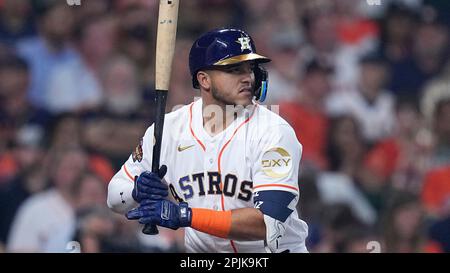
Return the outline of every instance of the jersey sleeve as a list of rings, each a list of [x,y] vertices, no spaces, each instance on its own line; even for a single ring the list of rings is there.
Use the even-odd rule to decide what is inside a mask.
[[[142,172],[151,170],[152,161],[153,143],[154,136],[153,135],[154,126],[152,124],[146,131],[143,137],[139,142],[126,162],[122,166],[120,170],[116,173],[109,183],[108,188],[107,206],[114,211],[122,214],[137,206],[137,204],[132,197],[132,192],[134,185],[134,180],[135,176],[139,176]]]
[[[129,176],[134,180],[134,176],[139,176],[142,172],[151,170],[152,162],[153,149],[154,129],[154,125],[151,125],[146,131],[143,137],[139,142],[125,163],[122,168],[125,169]]]
[[[288,124],[281,124],[269,129],[259,142],[255,155],[252,171],[253,189],[254,193],[267,190],[277,190],[290,192],[298,196],[299,192],[298,185],[298,176],[300,161],[302,153],[302,146],[298,141],[294,131]]]
[[[268,129],[260,141],[255,153],[256,157],[253,163],[253,196],[254,206],[263,213],[266,230],[265,247],[267,252],[281,252],[284,250],[280,248],[280,241],[285,239],[285,233],[294,220],[293,214],[299,199],[298,178],[299,168],[302,152],[302,146],[298,141],[294,131],[288,124],[280,124]]]

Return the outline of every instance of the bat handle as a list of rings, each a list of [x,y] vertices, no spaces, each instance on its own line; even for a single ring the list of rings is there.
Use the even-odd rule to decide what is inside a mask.
[[[156,95],[155,122],[154,133],[155,143],[153,148],[152,167],[152,172],[157,173],[159,172],[160,164],[160,156],[161,152],[162,136],[164,124],[165,109],[166,105],[168,90],[156,90]],[[149,235],[155,235],[159,233],[156,225],[152,224],[146,224],[143,229],[142,232]]]

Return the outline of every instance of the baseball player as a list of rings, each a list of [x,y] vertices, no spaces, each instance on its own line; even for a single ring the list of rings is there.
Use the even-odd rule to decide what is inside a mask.
[[[290,125],[279,116],[256,102],[264,100],[267,90],[267,72],[259,65],[271,60],[256,53],[254,42],[246,32],[236,29],[219,29],[205,33],[195,41],[190,51],[189,64],[194,88],[200,89],[201,99],[170,113],[166,114],[161,153],[161,167],[158,174],[150,172],[151,166],[153,139],[153,125],[148,128],[138,146],[116,175],[111,180],[108,187],[108,205],[111,209],[143,224],[152,224],[173,229],[185,228],[186,252],[307,252],[305,241],[308,229],[306,223],[299,219],[296,207],[299,199],[298,176],[302,147]],[[169,190],[174,198],[167,199]]]

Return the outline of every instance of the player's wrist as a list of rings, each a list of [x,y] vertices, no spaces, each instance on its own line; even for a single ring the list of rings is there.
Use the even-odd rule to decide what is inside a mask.
[[[189,208],[188,203],[184,202],[181,202],[179,205],[179,211],[180,227],[189,227],[191,226],[192,218],[192,210],[193,209]]]

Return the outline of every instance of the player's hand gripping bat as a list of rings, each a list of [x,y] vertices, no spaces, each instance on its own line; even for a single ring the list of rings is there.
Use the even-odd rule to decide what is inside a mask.
[[[156,51],[156,60],[155,67],[156,75],[155,79],[156,101],[156,111],[154,129],[154,141],[152,163],[152,172],[158,173],[160,166],[160,157],[165,111],[166,103],[169,86],[173,58],[175,47],[177,25],[179,4],[179,0],[160,0],[158,20]],[[156,225],[146,224],[142,233],[154,235],[159,233]]]

